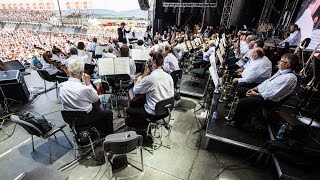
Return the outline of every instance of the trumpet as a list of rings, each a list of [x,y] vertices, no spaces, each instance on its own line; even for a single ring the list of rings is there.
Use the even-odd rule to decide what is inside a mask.
[[[302,60],[303,66],[303,67],[299,73],[298,75],[304,77],[306,77],[307,76],[309,67],[313,59],[314,55],[319,47],[320,47],[320,44],[318,44],[311,54],[307,62],[306,63],[305,65],[303,61]]]
[[[237,93],[236,91],[234,98],[232,102],[231,107],[226,117],[225,118],[226,121],[231,121],[234,117],[235,112],[237,108],[239,102],[239,98],[237,94]]]
[[[226,86],[227,88],[227,83],[223,84],[221,89],[222,89],[220,97],[218,101],[220,103],[224,102],[226,99],[227,94],[227,90]],[[229,82],[227,80],[226,78],[226,82]]]

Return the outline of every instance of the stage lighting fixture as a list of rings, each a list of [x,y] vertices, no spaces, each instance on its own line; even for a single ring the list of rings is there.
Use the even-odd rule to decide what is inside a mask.
[[[175,13],[176,12],[176,8],[174,7],[172,12]]]
[[[191,8],[190,13],[193,13],[193,8]]]
[[[181,11],[183,14],[185,12],[185,8],[182,8]]]
[[[168,12],[168,7],[165,7],[164,12]]]

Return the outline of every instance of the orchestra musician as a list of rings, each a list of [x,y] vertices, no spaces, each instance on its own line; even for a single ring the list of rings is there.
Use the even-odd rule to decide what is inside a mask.
[[[301,34],[300,29],[297,24],[294,24],[290,26],[290,36],[281,42],[280,41],[279,45],[284,46],[285,46],[285,43],[288,43],[290,47],[291,46],[297,46],[301,39]]]
[[[209,58],[211,55],[211,54],[215,52],[215,42],[212,40],[210,40],[208,44],[208,49],[209,50],[205,50],[207,49],[205,46],[203,50],[203,55],[202,59],[198,60],[194,63],[194,67],[198,67],[202,65],[206,65],[210,63]]]
[[[145,119],[149,117],[155,115],[155,107],[156,103],[160,101],[174,96],[174,85],[172,77],[167,73],[163,71],[162,66],[163,68],[164,59],[162,54],[158,52],[154,52],[152,55],[152,72],[148,75],[144,77],[141,81],[135,84],[133,88],[133,92],[135,95],[142,94],[146,94],[146,101],[143,106],[136,106],[134,107],[130,106],[126,111],[128,116],[125,121],[128,127],[138,127],[145,126],[149,123]]]
[[[53,78],[54,80],[57,75],[62,76],[66,76],[66,71],[64,71],[64,68],[63,70],[64,72],[61,72],[54,64],[52,60],[51,60],[53,56],[51,52],[52,51],[45,51],[42,56],[44,61],[42,63],[43,67],[42,65],[42,70],[43,70],[47,71],[52,78]]]
[[[90,80],[90,76],[84,73],[84,65],[81,59],[76,58],[69,61],[67,66],[69,73],[69,77],[68,81],[59,84],[59,94],[60,100],[62,104],[62,111],[83,111],[87,113],[87,117],[85,119],[92,121],[92,123],[102,134],[107,135],[113,133],[113,115],[112,111],[108,110],[103,110],[94,108],[93,103],[97,103],[100,99],[97,92],[92,85]]]
[[[170,45],[166,45],[164,48],[163,52],[162,53],[164,57],[164,63],[163,70],[168,73],[171,74],[172,72],[180,69],[179,67],[179,63],[177,58],[172,54]]]
[[[73,48],[75,47],[71,48],[70,49],[70,57],[69,57],[63,61],[62,62],[63,64],[67,66],[69,61],[71,61],[73,59],[77,59],[78,57],[78,52],[77,48]]]
[[[85,46],[84,42],[80,42],[82,41],[78,42],[77,47],[78,57],[80,57],[83,61],[85,64],[91,64],[91,61],[89,53],[85,51]]]
[[[248,88],[242,87],[242,91],[246,91],[246,96],[240,99],[235,113],[233,121],[228,122],[228,125],[234,126],[245,127],[246,121],[248,120],[249,114],[256,112],[259,109],[267,105],[271,105],[281,101],[287,96],[293,92],[297,84],[297,77],[293,72],[297,65],[299,60],[297,55],[290,53],[288,53],[283,55],[278,63],[278,72],[276,73],[270,78],[266,80],[259,85],[255,87],[250,89]]]
[[[265,80],[271,77],[272,71],[272,64],[270,60],[264,55],[264,52],[262,48],[256,48],[251,51],[251,63],[241,72],[239,72],[241,76],[241,78],[237,78],[233,79],[233,83],[238,83],[237,88],[244,87],[252,88],[263,82]]]
[[[95,52],[97,44],[97,38],[95,37],[94,36],[92,40],[88,45],[88,51],[93,52]]]

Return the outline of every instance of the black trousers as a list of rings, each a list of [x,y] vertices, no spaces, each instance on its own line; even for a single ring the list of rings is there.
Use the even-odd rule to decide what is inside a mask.
[[[98,129],[99,132],[105,135],[112,134],[114,130],[113,129],[113,112],[109,110],[104,110],[94,109],[89,113],[88,114],[88,118],[89,118],[94,122],[94,126]]]
[[[198,68],[202,66],[205,66],[211,62],[203,60],[201,59],[200,59],[196,60],[196,62],[194,64],[194,68]]]
[[[235,89],[237,93],[239,98],[243,98],[246,97],[246,93],[248,90],[253,88],[257,86],[259,84],[255,83],[248,83],[242,82],[238,84],[237,83],[236,89]]]
[[[129,107],[126,111],[126,112],[128,116],[125,120],[126,125],[130,127],[140,128],[144,128],[148,125],[148,121],[145,119],[152,116],[153,115],[148,114],[145,110],[144,106],[143,106],[140,107]]]
[[[245,97],[240,99],[236,110],[235,112],[234,121],[236,121],[237,125],[241,125],[242,123],[247,121],[251,113],[257,112],[258,109],[260,109],[264,106],[265,100],[260,96],[257,96],[253,97]]]

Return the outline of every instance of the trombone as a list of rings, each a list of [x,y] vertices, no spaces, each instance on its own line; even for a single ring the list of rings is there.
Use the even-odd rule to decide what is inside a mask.
[[[320,44],[318,44],[311,54],[307,62],[304,64],[304,61],[302,61],[303,65],[303,67],[299,73],[298,75],[304,77],[306,77],[307,76],[309,67],[313,59],[314,55],[316,52],[319,47],[320,49]]]

